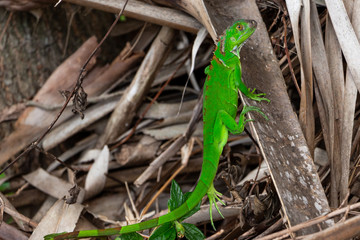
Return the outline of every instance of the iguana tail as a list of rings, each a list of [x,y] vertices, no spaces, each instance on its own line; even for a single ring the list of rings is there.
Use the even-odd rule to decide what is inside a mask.
[[[183,203],[180,207],[169,213],[154,219],[149,220],[135,224],[130,225],[121,227],[107,229],[93,230],[87,230],[77,231],[69,233],[49,235],[50,239],[58,240],[69,239],[74,239],[96,236],[106,236],[122,234],[130,233],[147,229],[156,227],[165,223],[177,220],[186,214],[194,208],[202,199],[207,192],[211,185],[214,179],[217,169],[219,160],[215,161],[208,161],[206,155],[207,155],[212,159],[219,159],[218,153],[213,155],[212,153],[206,154],[204,150],[204,159],[201,174],[197,185],[191,195],[184,204]],[[205,149],[213,149],[211,148],[204,148]]]
[[[121,227],[120,234],[134,232],[156,227],[165,223],[169,222],[174,221],[180,218],[196,207],[196,206],[202,199],[204,197],[213,181],[216,174],[218,164],[212,162],[214,161],[209,161],[205,160],[205,155],[204,158],[201,174],[197,185],[191,195],[184,204],[183,204],[178,208],[171,212],[157,218],[146,221],[136,224]]]

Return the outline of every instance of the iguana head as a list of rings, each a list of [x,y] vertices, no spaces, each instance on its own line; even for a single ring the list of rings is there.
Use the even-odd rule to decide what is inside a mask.
[[[241,48],[245,43],[249,37],[253,34],[256,29],[258,23],[254,20],[240,20],[236,22],[226,31],[226,46],[230,51],[239,56],[239,53]]]

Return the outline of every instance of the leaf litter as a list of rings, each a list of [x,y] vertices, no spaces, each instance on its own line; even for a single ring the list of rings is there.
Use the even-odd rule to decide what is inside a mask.
[[[90,60],[84,84],[84,90],[90,98],[109,95],[109,90],[121,92],[116,97],[104,98],[98,102],[90,102],[82,120],[68,109],[62,115],[56,126],[41,142],[43,150],[53,153],[55,157],[50,159],[35,149],[31,155],[34,165],[28,168],[24,160],[6,171],[6,180],[11,186],[3,190],[4,196],[14,207],[12,211],[28,206],[34,194],[39,196],[34,203],[40,210],[31,214],[38,223],[27,226],[32,234],[17,233],[17,239],[41,239],[44,235],[55,232],[72,231],[77,227],[102,228],[124,224],[125,219],[136,219],[132,208],[122,206],[129,205],[128,193],[133,197],[135,208],[142,206],[156,193],[161,196],[153,208],[157,213],[162,204],[160,200],[168,198],[165,181],[175,176],[182,186],[189,189],[195,184],[201,165],[201,124],[197,124],[201,110],[200,97],[197,85],[202,86],[204,75],[197,69],[209,64],[209,49],[213,49],[213,42],[208,40],[201,46],[196,45],[197,54],[193,54],[190,75],[194,71],[196,84],[189,84],[182,103],[181,96],[188,69],[184,66],[175,71],[183,59],[190,58],[188,51],[192,46],[175,36],[175,29],[197,33],[201,25],[196,19],[203,23],[213,38],[222,30],[225,23],[213,18],[216,8],[209,10],[208,3],[199,0],[189,4],[184,0],[176,7],[182,7],[190,16],[172,6],[162,7],[162,16],[148,17],[151,11],[159,11],[160,6],[134,1],[130,3],[126,12],[130,22],[114,32],[111,37],[129,35],[134,32],[138,33],[127,47],[122,50],[114,60],[108,59],[109,64],[102,65],[98,60],[102,53],[97,54]],[[224,150],[219,172],[237,171],[239,163],[235,155],[239,152],[245,155],[245,163],[240,165],[248,177],[244,176],[247,181],[238,182],[234,181],[236,173],[224,175],[224,179],[218,179],[214,182],[222,186],[225,200],[229,205],[221,211],[232,224],[222,224],[220,217],[215,215],[214,219],[219,221],[219,233],[204,229],[204,233],[216,239],[234,239],[231,237],[270,239],[281,236],[280,228],[286,228],[279,213],[281,207],[291,226],[286,234],[292,231],[299,236],[313,234],[303,229],[322,221],[331,231],[334,222],[327,219],[345,211],[341,208],[322,218],[309,215],[307,223],[296,222],[296,215],[290,211],[296,207],[276,198],[285,199],[282,184],[287,181],[278,177],[278,173],[274,173],[272,160],[292,153],[292,148],[300,149],[305,148],[310,159],[314,156],[318,169],[316,178],[322,180],[322,187],[330,198],[318,198],[328,206],[341,207],[348,205],[354,211],[358,209],[357,191],[358,137],[357,127],[358,54],[360,50],[357,38],[359,26],[358,1],[340,3],[330,0],[326,0],[327,11],[309,1],[288,0],[283,2],[270,2],[258,1],[258,7],[262,13],[273,44],[272,54],[276,53],[283,74],[282,78],[287,85],[287,92],[277,89],[279,93],[273,104],[289,97],[299,120],[284,111],[281,118],[270,110],[263,110],[270,118],[276,121],[287,119],[293,124],[300,124],[305,138],[298,136],[297,128],[283,132],[275,127],[266,132],[267,137],[281,135],[284,141],[278,141],[275,147],[282,150],[281,155],[273,156],[274,146],[259,138],[261,153],[271,168],[262,163],[259,172],[253,162],[254,156],[260,157],[256,144],[235,143],[231,145],[231,149]],[[28,105],[14,105],[2,111],[1,121],[11,121],[17,119],[14,132],[0,143],[0,162],[4,165],[6,161],[31,143],[51,122],[57,111],[44,109],[55,107],[65,101],[57,91],[70,89],[86,58],[97,44],[96,37],[91,37],[56,69]],[[354,236],[344,232],[358,229],[358,225],[350,225],[358,219],[347,217],[340,227],[343,231],[338,231],[337,240]],[[145,107],[162,85],[172,74],[176,77],[167,85],[142,119]],[[204,205],[201,211],[186,220],[192,223],[208,222],[208,206]],[[18,221],[23,216],[5,209],[5,213],[12,216],[20,229],[24,229],[24,221]],[[249,55],[245,55],[244,68],[256,65]],[[269,122],[262,122],[254,125],[255,133],[264,129]],[[270,95],[274,87],[265,81],[262,90]],[[328,238],[330,231],[323,230],[312,236]],[[71,168],[58,162],[51,162],[57,155],[60,160],[66,160]],[[301,87],[300,95],[291,79],[295,76]],[[120,135],[130,138],[117,147]],[[306,145],[293,141],[295,136],[305,140]],[[285,168],[290,171],[298,168],[290,162]],[[134,16],[134,6],[141,8],[141,14]],[[136,130],[130,131],[137,119],[141,120]],[[294,189],[287,189],[287,195],[296,197]],[[190,140],[193,144],[186,150],[180,151]],[[104,9],[111,9],[115,4],[110,1]],[[316,196],[317,189],[311,189],[308,194]],[[180,161],[189,157],[188,167]],[[245,53],[250,54],[261,54],[254,49]],[[63,197],[74,204],[65,204]],[[230,19],[220,14],[218,19]],[[312,182],[304,177],[304,184]],[[156,24],[166,26],[159,30]],[[0,229],[0,235],[9,230]],[[244,77],[252,74],[245,70]],[[182,112],[177,115],[180,103]],[[227,189],[234,194],[229,197]],[[193,40],[194,36],[185,33]],[[252,70],[254,76],[258,70]],[[186,151],[186,157],[180,155]]]

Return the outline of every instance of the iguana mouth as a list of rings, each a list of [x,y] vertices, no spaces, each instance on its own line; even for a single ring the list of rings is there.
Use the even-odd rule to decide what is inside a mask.
[[[240,51],[240,49],[241,49],[244,44],[245,46],[245,43],[249,40],[247,39],[244,41],[239,45],[238,44],[238,48],[237,46],[234,50],[236,49],[236,51]]]
[[[238,49],[242,49],[241,48],[249,39],[250,38],[247,39],[240,44],[238,48]]]
[[[237,56],[239,56],[240,51],[242,47],[242,46],[249,40],[247,39],[240,44],[241,45],[235,46],[234,46],[232,50],[230,51]]]

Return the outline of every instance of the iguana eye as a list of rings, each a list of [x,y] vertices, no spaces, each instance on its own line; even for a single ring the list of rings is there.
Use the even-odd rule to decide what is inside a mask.
[[[242,31],[243,29],[243,25],[238,25],[236,26],[237,30]]]

